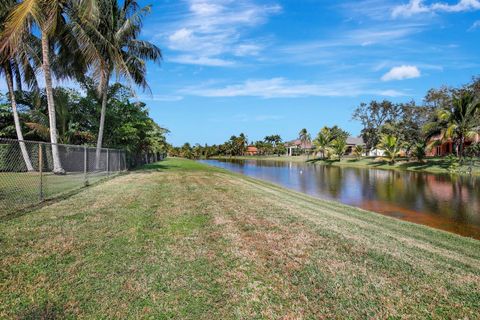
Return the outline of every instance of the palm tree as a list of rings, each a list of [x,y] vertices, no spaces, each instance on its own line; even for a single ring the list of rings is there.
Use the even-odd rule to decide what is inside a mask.
[[[28,39],[24,39],[21,45],[18,46],[15,55],[11,57],[6,56],[3,51],[0,57],[0,74],[4,73],[9,93],[9,95],[14,121],[15,128],[22,156],[24,160],[28,172],[34,171],[32,163],[25,144],[18,112],[13,81],[14,75],[17,80],[17,89],[21,90],[22,79],[21,76],[21,70],[26,77],[25,80],[29,83],[33,83],[32,76],[34,77],[35,72],[32,67],[27,53],[25,49],[28,45]],[[4,2],[0,7],[0,29],[4,24],[10,11],[15,4],[15,1],[10,0]]]
[[[417,143],[413,146],[412,153],[413,157],[418,161],[422,163],[426,156],[427,147],[425,142],[420,142],[422,143]]]
[[[339,137],[339,138],[333,140],[330,144],[334,154],[341,160],[346,151],[347,148],[346,139],[343,139]]]
[[[81,18],[85,23],[95,18],[94,14],[97,0],[24,0],[13,7],[6,22],[4,32],[0,42],[0,52],[6,52],[7,56],[12,56],[16,49],[22,42],[25,36],[32,34],[32,28],[37,27],[40,32],[42,65],[42,70],[45,82],[45,91],[47,96],[48,114],[50,130],[50,141],[52,145],[53,173],[58,174],[66,173],[62,166],[58,149],[58,133],[53,88],[52,65],[51,57],[61,51],[55,50],[55,44],[63,41],[69,48],[65,50],[64,56],[70,56],[70,64],[58,64],[58,69],[66,75],[70,75],[72,71],[68,67],[82,64],[76,59],[71,58],[78,55],[70,49],[79,49],[86,53],[88,52],[87,47],[80,48],[75,46],[80,37],[72,37],[69,33],[74,25],[78,28],[79,24],[74,22]]]
[[[53,172],[57,174],[61,174],[65,173],[61,163],[57,145],[58,141],[57,123],[55,112],[55,104],[53,94],[52,75],[51,60],[50,62],[52,44],[51,39],[60,33],[58,31],[63,29],[63,25],[65,21],[62,15],[65,6],[69,0],[24,0],[13,7],[9,16],[6,21],[5,28],[0,47],[0,51],[10,57],[14,54],[16,48],[22,41],[27,34],[31,34],[31,30],[33,25],[37,26],[41,34],[42,60],[42,69],[45,80],[45,89],[47,94],[48,112],[50,127],[50,140],[52,144]]]
[[[79,141],[93,141],[94,137],[89,131],[79,129],[78,116],[74,111],[79,106],[71,97],[73,90],[62,88],[54,88],[54,96],[55,100],[58,137],[58,142],[66,144],[73,144]],[[35,134],[43,139],[48,139],[50,132],[48,116],[44,113],[45,108],[46,95],[44,91],[24,95],[20,101],[20,103],[30,106],[29,119],[25,124],[31,130],[29,134]]]
[[[394,164],[396,159],[398,156],[400,152],[400,143],[397,137],[396,137],[392,135],[382,135],[380,139],[380,141],[377,147],[378,149],[382,149],[384,152],[384,158],[386,158],[390,164]]]
[[[114,73],[120,78],[124,78],[129,82],[137,85],[144,89],[149,89],[146,80],[146,60],[158,62],[163,58],[160,49],[151,43],[138,39],[141,30],[143,17],[151,11],[151,6],[140,7],[137,0],[125,0],[122,5],[116,0],[106,0],[98,2],[98,21],[92,21],[82,24],[82,21],[77,21],[74,30],[81,38],[85,48],[88,48],[87,61],[91,62],[93,73],[99,84],[99,93],[101,100],[101,109],[98,135],[97,139],[96,162],[97,168],[99,164],[104,132],[106,110],[108,101],[108,91],[110,78]]]
[[[303,128],[299,133],[299,139],[301,143],[301,146],[306,149],[307,144],[311,142],[311,136],[308,132],[306,128]]]
[[[365,152],[364,147],[361,145],[356,145],[353,150],[353,153],[357,159],[360,159]]]
[[[331,133],[328,127],[325,127],[321,129],[313,143],[321,153],[322,154],[322,158],[325,158],[327,149],[330,147],[330,142],[331,144],[332,138]]]
[[[458,157],[462,158],[464,151],[464,147],[466,138],[471,138],[480,132],[480,98],[475,96],[469,92],[461,92],[460,97],[454,98],[451,106],[443,109],[438,112],[438,118],[446,123],[446,127],[441,130],[441,135],[442,139],[451,139],[455,141],[457,146],[456,151]]]
[[[240,154],[243,156],[248,143],[248,140],[245,134],[243,133],[241,133],[237,139],[237,142]]]

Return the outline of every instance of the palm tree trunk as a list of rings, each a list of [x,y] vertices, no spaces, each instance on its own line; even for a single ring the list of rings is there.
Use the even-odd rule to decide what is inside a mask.
[[[105,121],[106,108],[107,108],[108,95],[109,77],[110,75],[108,71],[107,71],[102,79],[101,87],[102,101],[100,120],[96,151],[95,169],[100,170],[100,161],[103,138]]]
[[[42,32],[41,42],[42,46],[42,56],[43,62],[42,67],[45,79],[45,84],[47,99],[49,121],[50,131],[50,139],[52,144],[53,172],[56,174],[63,174],[66,172],[62,167],[59,154],[58,145],[58,134],[56,124],[56,116],[54,100],[53,91],[52,79],[50,66],[49,47],[49,40],[47,34],[44,32]]]
[[[461,161],[462,160],[464,151],[465,138],[466,137],[462,135],[460,139],[459,153],[459,157]]]
[[[12,72],[10,62],[7,62],[4,67],[5,74],[6,76],[6,80],[9,92],[12,109],[17,137],[19,141],[19,144],[21,151],[27,170],[30,172],[34,171],[28,152],[25,145],[20,123],[14,91],[13,85]]]

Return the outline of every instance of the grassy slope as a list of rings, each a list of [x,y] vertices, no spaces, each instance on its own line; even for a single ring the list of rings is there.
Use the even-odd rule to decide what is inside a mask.
[[[266,183],[185,160],[169,160],[88,189],[68,199],[30,213],[0,222],[0,318],[14,317],[147,318],[225,319],[230,318],[388,318],[476,318],[480,307],[480,242],[330,202],[319,200]]]
[[[400,161],[393,165],[391,165],[384,161],[377,161],[373,158],[363,158],[359,160],[352,158],[346,158],[339,161],[327,161],[315,159],[311,157],[308,158],[304,156],[286,157],[276,157],[244,156],[242,157],[233,157],[233,159],[247,159],[277,161],[306,162],[336,166],[366,168],[373,168],[389,170],[401,170],[425,172],[436,173],[450,173],[449,168],[450,162],[445,158],[430,158],[423,162],[409,161],[411,162],[404,161]],[[476,175],[480,175],[480,171],[479,160],[477,160],[476,165],[472,167],[472,174]],[[462,166],[458,168],[458,173],[467,173],[468,167],[470,166]]]

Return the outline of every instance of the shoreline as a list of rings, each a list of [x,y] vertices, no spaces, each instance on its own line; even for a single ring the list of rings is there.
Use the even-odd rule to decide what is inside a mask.
[[[472,172],[468,174],[469,166],[466,165],[457,167],[455,171],[450,171],[449,168],[450,162],[444,158],[428,158],[423,162],[399,160],[393,166],[384,161],[375,161],[375,157],[370,157],[358,159],[352,158],[345,158],[340,161],[323,160],[318,158],[299,156],[288,157],[284,156],[277,157],[267,156],[235,156],[233,157],[212,157],[205,160],[246,160],[269,161],[275,161],[312,164],[317,164],[331,166],[371,169],[402,171],[437,174],[442,174],[468,176],[471,175],[476,176],[480,176],[480,166],[476,165],[472,167]],[[478,163],[479,159],[475,161]]]

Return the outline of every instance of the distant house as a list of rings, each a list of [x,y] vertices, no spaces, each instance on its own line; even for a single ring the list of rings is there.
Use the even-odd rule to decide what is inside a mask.
[[[298,139],[296,140],[290,141],[285,144],[288,152],[288,156],[292,156],[307,152],[315,152],[315,147],[312,142],[307,142],[303,143]],[[352,154],[354,148],[358,145],[365,146],[364,140],[360,137],[348,137],[346,142],[347,148],[345,154],[347,155]]]
[[[367,156],[372,157],[383,157],[385,155],[385,151],[381,149],[374,148],[369,150]]]
[[[431,137],[426,145],[435,145],[427,151],[427,156],[433,157],[438,156],[445,156],[451,154],[455,154],[456,152],[454,144],[452,139],[447,139],[442,141],[441,134]],[[467,139],[464,146],[465,148],[469,146],[473,143],[480,143],[480,135],[478,134],[472,139]]]
[[[365,143],[362,137],[348,137],[346,141],[347,147],[345,154],[348,155],[352,154],[356,146],[360,146],[365,147]]]
[[[245,155],[254,156],[254,155],[258,155],[259,153],[258,148],[254,146],[247,146],[245,153]]]
[[[307,142],[303,143],[300,139],[296,139],[285,143],[285,147],[287,148],[287,152],[288,156],[292,156],[302,154],[300,153],[310,152],[315,150],[315,146],[311,142]]]

